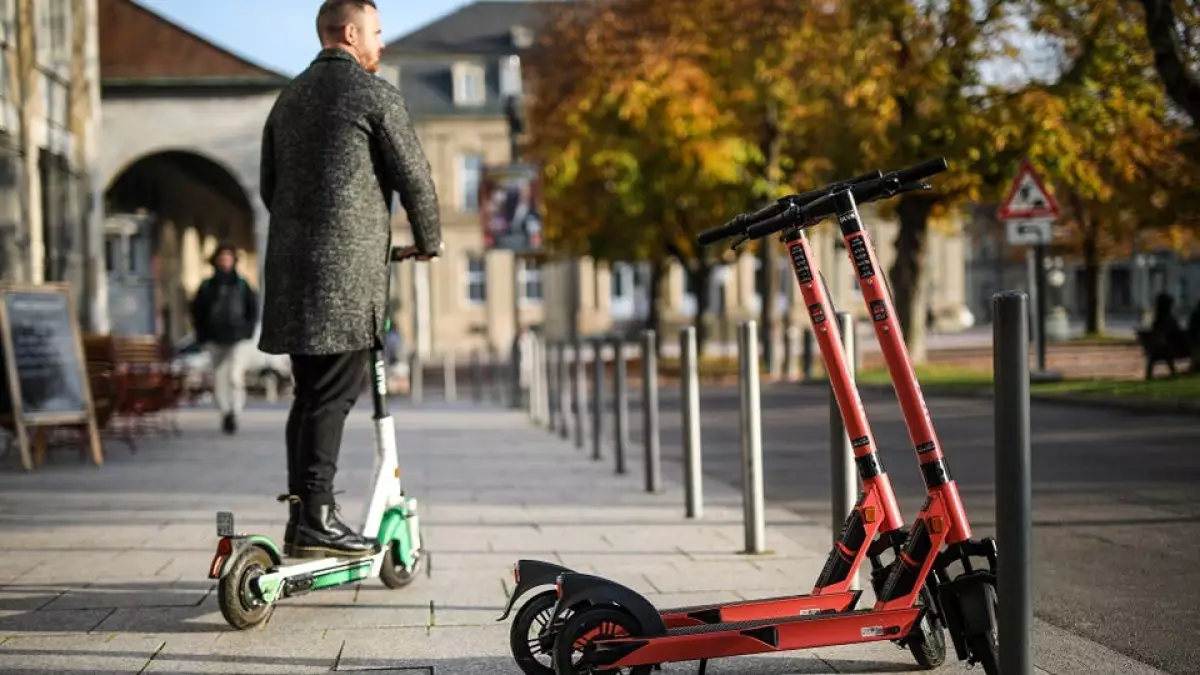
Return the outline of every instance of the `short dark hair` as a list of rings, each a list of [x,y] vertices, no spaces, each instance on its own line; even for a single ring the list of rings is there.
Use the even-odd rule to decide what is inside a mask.
[[[350,22],[352,13],[361,11],[369,7],[377,10],[377,6],[374,0],[324,0],[318,12],[316,23],[318,36],[323,40],[332,36],[341,28]]]

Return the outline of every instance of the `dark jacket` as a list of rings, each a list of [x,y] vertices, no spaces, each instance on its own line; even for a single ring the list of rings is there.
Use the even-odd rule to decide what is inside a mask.
[[[202,282],[194,297],[190,308],[196,342],[227,345],[252,338],[258,319],[258,296],[247,282],[235,272],[228,273],[217,271],[213,276]]]
[[[412,127],[400,90],[364,70],[347,52],[327,48],[281,92],[268,117],[262,138],[261,195],[270,215],[264,277],[263,327],[258,348],[272,354],[330,354],[371,348],[384,333],[391,242],[390,209],[392,192],[398,193],[412,227],[416,246],[424,253],[434,253],[441,244],[439,208],[429,164]]]

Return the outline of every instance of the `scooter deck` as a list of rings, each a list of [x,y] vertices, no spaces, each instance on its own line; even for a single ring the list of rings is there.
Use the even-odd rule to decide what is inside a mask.
[[[909,634],[926,609],[918,607],[879,611],[872,609],[774,619],[766,619],[672,628],[662,635],[651,637],[625,637],[593,641],[595,651],[584,656],[584,662],[615,668],[796,650],[848,644],[900,639]]]
[[[804,595],[782,596],[722,603],[713,603],[684,607],[661,609],[660,614],[668,628],[709,625],[752,620],[766,620],[815,614],[823,612],[845,612],[854,607],[861,595],[861,591],[849,591],[822,595]]]

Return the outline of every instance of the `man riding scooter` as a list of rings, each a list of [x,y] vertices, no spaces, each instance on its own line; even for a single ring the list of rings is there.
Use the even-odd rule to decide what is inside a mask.
[[[383,46],[377,9],[371,0],[326,0],[319,10],[317,26],[322,48],[314,61],[282,90],[264,126],[261,160],[261,197],[270,213],[265,268],[265,298],[260,350],[291,357],[296,396],[286,426],[288,493],[279,499],[290,504],[290,516],[285,534],[284,554],[300,558],[368,556],[376,553],[377,543],[362,536],[337,518],[333,487],[345,420],[366,383],[370,350],[384,338],[391,243],[391,196],[398,193],[413,229],[417,259],[426,261],[439,253],[442,247],[438,202],[428,163],[412,127],[403,99],[397,88],[377,77]]]

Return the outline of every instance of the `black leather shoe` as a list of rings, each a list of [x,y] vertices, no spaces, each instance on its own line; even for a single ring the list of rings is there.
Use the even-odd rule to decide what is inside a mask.
[[[375,541],[366,539],[341,522],[336,515],[336,505],[315,505],[301,504],[300,516],[296,529],[292,556],[299,558],[316,558],[328,556],[345,557],[361,557],[378,553],[378,546]]]
[[[301,503],[298,497],[292,494],[284,494],[277,497],[278,502],[288,502],[289,510],[289,518],[285,530],[283,552],[285,556],[294,556],[293,550],[295,539],[297,526],[301,517]]]

